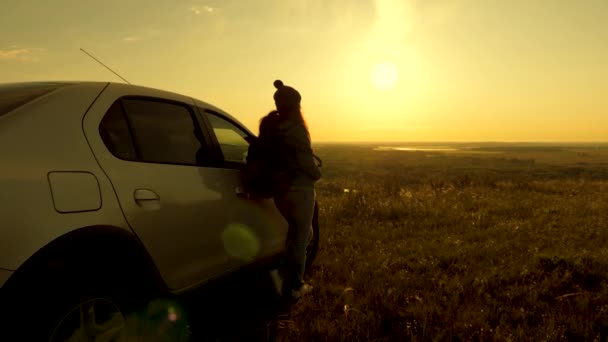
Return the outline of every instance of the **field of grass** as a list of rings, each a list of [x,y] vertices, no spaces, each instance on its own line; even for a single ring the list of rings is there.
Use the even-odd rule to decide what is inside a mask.
[[[473,153],[487,150],[481,149],[467,153],[440,153],[373,150],[372,146],[336,145],[318,145],[316,151],[324,161],[324,177],[318,184],[318,198],[321,205],[321,249],[310,280],[315,287],[314,294],[301,300],[292,310],[293,325],[284,335],[287,340],[359,340],[363,341],[430,340],[490,340],[505,341],[606,340],[608,334],[608,151],[605,147],[547,148],[490,149],[492,153]]]

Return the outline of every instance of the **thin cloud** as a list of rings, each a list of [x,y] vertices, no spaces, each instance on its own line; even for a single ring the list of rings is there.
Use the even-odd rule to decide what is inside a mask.
[[[141,37],[137,36],[129,36],[122,38],[122,41],[126,43],[133,42],[141,40]]]
[[[212,14],[216,12],[217,12],[217,8],[205,5],[203,6],[192,5],[188,10],[196,15],[200,15],[204,13]]]
[[[140,29],[135,32],[131,32],[131,34],[127,35],[120,39],[121,42],[126,43],[132,43],[145,40],[153,39],[159,36],[163,32],[159,30],[154,28],[150,28],[146,29]]]
[[[20,48],[15,45],[13,45],[6,49],[0,49],[0,61],[14,61],[31,62],[35,62],[39,60],[39,53],[46,51],[45,49],[41,48]]]
[[[189,9],[189,11],[193,12],[194,14],[199,15],[201,14],[201,11],[199,7],[197,6],[191,6]]]

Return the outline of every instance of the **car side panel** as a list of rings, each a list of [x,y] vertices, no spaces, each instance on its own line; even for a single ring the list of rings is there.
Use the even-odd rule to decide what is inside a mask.
[[[40,248],[62,235],[79,228],[94,225],[105,225],[129,229],[125,221],[110,183],[93,156],[85,138],[82,128],[82,118],[89,107],[108,83],[89,83],[66,86],[0,118],[0,268],[15,270]],[[97,210],[74,213],[60,213],[55,210],[48,178],[50,172],[86,172],[92,174],[98,181],[103,206]]]
[[[180,95],[141,87],[130,87],[112,83],[97,100],[85,118],[84,128],[94,154],[112,182],[127,220],[149,253],[170,290],[177,291],[225,274],[229,269],[229,256],[224,246],[223,231],[229,227],[232,208],[226,205],[226,196],[234,195],[234,189],[225,181],[221,172],[215,168],[129,161],[119,159],[110,152],[103,142],[99,133],[100,122],[112,104],[123,96],[138,96],[173,101],[192,106],[192,99]],[[134,200],[134,193],[139,189],[151,190],[158,196],[158,200],[147,208]]]

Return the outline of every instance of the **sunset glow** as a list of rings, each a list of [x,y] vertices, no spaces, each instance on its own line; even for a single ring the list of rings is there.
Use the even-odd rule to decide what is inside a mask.
[[[592,0],[584,1],[412,0],[254,1],[226,0],[131,1],[75,2],[71,1],[39,2],[9,0],[0,16],[0,82],[43,80],[95,80],[122,81],[78,50],[86,49],[130,82],[192,96],[211,103],[236,116],[255,132],[259,118],[273,108],[273,81],[278,78],[302,92],[302,105],[314,141],[608,141],[608,43],[608,1]]]
[[[397,68],[394,64],[390,63],[380,63],[375,66],[372,72],[372,80],[374,87],[380,90],[384,91],[389,90],[393,88],[397,82],[399,78],[399,72]]]

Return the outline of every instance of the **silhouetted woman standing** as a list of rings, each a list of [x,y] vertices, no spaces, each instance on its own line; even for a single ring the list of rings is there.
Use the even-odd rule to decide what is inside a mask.
[[[298,298],[312,290],[312,286],[304,283],[303,279],[306,261],[306,248],[312,236],[312,224],[315,201],[315,183],[322,177],[319,168],[315,162],[309,132],[302,114],[300,105],[301,97],[298,91],[291,87],[284,85],[282,81],[278,80],[274,82],[275,89],[274,100],[278,114],[272,113],[272,123],[269,127],[268,135],[272,141],[275,164],[274,168],[278,170],[275,179],[274,201],[278,209],[289,225],[289,229],[286,244],[287,255],[285,268],[283,272],[284,280],[282,286],[282,295],[286,297]]]

